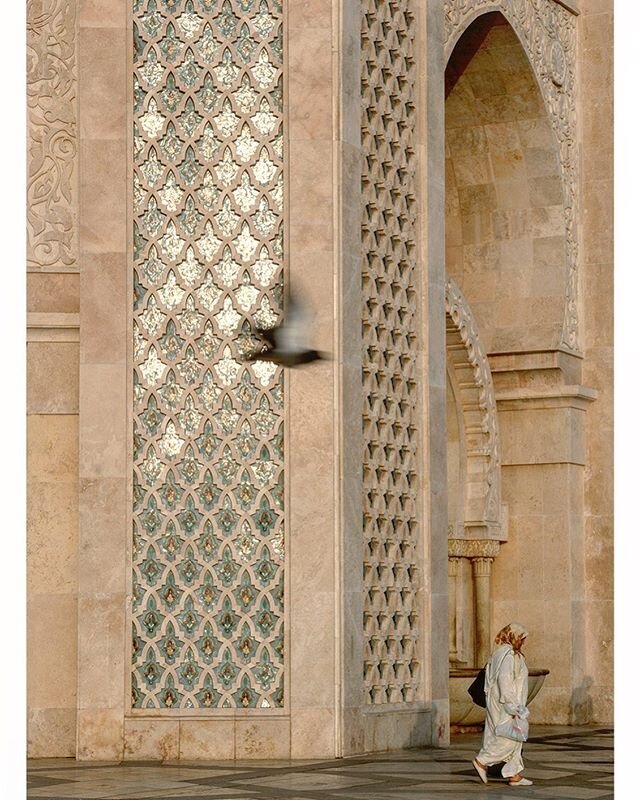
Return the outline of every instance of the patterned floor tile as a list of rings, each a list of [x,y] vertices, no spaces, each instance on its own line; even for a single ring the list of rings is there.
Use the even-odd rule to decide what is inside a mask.
[[[454,737],[450,749],[424,749],[337,760],[210,762],[173,763],[164,765],[147,762],[114,763],[76,762],[71,759],[51,759],[30,762],[28,770],[28,800],[190,800],[374,800],[501,800],[514,795],[497,768],[492,769],[490,783],[486,786],[479,781],[470,763],[480,744],[480,736]],[[535,737],[524,746],[525,773],[535,781],[533,786],[519,789],[517,795],[534,800],[609,800],[613,799],[612,780],[613,738],[607,729],[536,728]]]

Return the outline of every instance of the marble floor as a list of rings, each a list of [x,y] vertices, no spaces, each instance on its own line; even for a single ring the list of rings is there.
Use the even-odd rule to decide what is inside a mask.
[[[470,762],[478,747],[480,737],[476,735],[455,736],[449,749],[424,749],[329,761],[227,762],[167,763],[162,765],[146,762],[106,763],[78,763],[70,759],[33,760],[28,763],[28,800],[91,800],[101,798],[112,800],[131,800],[135,798],[154,800],[299,800],[454,800],[479,800],[518,796],[548,800],[604,800],[613,797],[613,733],[610,729],[538,727],[525,747],[525,774],[535,782],[532,787],[509,788],[498,774],[486,786],[480,782]]]

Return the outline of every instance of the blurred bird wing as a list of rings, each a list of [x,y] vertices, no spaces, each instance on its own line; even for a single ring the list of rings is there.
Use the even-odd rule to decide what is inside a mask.
[[[308,349],[310,337],[309,313],[299,302],[290,298],[287,308],[286,316],[282,324],[274,330],[276,349],[288,353],[302,352]]]

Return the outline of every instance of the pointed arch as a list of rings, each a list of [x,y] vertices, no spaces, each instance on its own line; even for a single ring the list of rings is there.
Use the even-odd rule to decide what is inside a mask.
[[[564,317],[559,345],[573,351],[579,351],[577,209],[578,183],[577,119],[576,102],[576,18],[579,13],[571,0],[444,0],[444,33],[445,63],[449,61],[457,42],[473,21],[489,12],[498,12],[506,19],[518,38],[527,56],[539,87],[558,144],[563,186],[566,263]]]

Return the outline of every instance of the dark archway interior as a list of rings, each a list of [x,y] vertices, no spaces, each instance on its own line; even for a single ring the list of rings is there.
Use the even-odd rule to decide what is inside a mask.
[[[469,26],[457,44],[454,52],[447,65],[445,73],[445,98],[448,97],[467,67],[482,45],[490,31],[495,25],[508,24],[502,15],[498,12],[491,12],[475,19]]]

